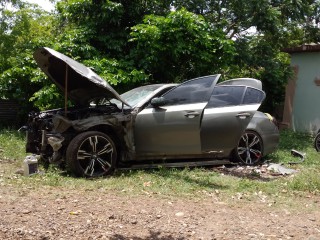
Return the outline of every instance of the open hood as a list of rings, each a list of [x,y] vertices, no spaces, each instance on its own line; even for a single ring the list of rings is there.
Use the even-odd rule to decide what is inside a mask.
[[[46,47],[44,47],[36,50],[33,55],[38,65],[41,69],[67,96],[70,99],[78,105],[86,105],[91,99],[102,97],[106,97],[110,99],[114,98],[117,99],[129,107],[131,106],[124,100],[121,97],[107,82],[89,68],[80,63],[54,50]]]

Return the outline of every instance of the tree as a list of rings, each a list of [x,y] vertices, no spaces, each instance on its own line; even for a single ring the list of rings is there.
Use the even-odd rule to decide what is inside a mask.
[[[263,89],[266,93],[267,96],[260,110],[272,113],[283,103],[285,94],[285,88],[287,81],[292,75],[289,56],[278,48],[270,41],[263,36],[253,36],[249,39],[245,38],[235,40],[236,56],[229,66],[224,72],[225,79],[229,78],[246,77],[250,77],[262,80],[263,85]]]
[[[320,2],[317,0],[220,0],[216,1],[206,0],[173,0],[172,4],[176,9],[185,8],[189,11],[204,16],[207,21],[223,29],[226,34],[231,38],[238,38],[247,35],[249,29],[253,30],[257,33],[272,33],[278,35],[287,31],[291,31],[294,29],[304,29],[304,37],[310,34],[313,30],[318,28],[320,8]]]
[[[234,52],[233,42],[227,39],[225,35],[220,29],[216,29],[208,24],[202,16],[191,13],[183,9],[171,12],[166,16],[147,15],[141,24],[132,27],[131,40],[134,44],[131,55],[140,68],[151,74],[155,82],[179,82],[183,80],[204,75],[217,73],[227,66],[231,60]]]
[[[1,72],[0,93],[2,97],[11,97],[34,101],[34,105],[42,109],[56,106],[62,99],[55,88],[39,70],[32,59],[32,53],[38,46],[49,46],[91,67],[120,91],[138,84],[154,82],[177,82],[197,76],[215,73],[223,73],[223,79],[234,77],[254,77],[262,80],[267,96],[264,109],[272,109],[283,101],[284,87],[290,73],[288,56],[281,52],[282,48],[309,42],[316,42],[320,40],[319,22],[320,4],[318,0],[182,0],[112,0],[71,0],[57,1],[55,15],[46,13],[20,0],[0,0],[0,12],[2,20],[0,24],[0,68]],[[16,10],[9,10],[4,7],[9,3],[13,4]],[[29,88],[30,79],[32,83]]]
[[[130,28],[142,21],[144,15],[153,13],[156,14],[163,14],[170,11],[170,1],[166,0],[162,1],[152,0],[148,1],[140,0],[117,0],[111,1],[93,0],[71,0],[67,1],[62,1],[58,2],[57,7],[60,19],[60,23],[66,32],[76,30],[79,34],[80,38],[85,38],[88,45],[93,46],[98,52],[111,58],[125,56],[129,53],[130,49],[128,42],[130,32]]]
[[[262,109],[266,111],[271,111],[284,101],[285,85],[291,73],[288,55],[281,52],[281,49],[291,46],[312,42],[319,42],[320,33],[319,26],[320,1],[316,0],[223,0],[216,1],[206,0],[176,0],[172,2],[176,9],[186,8],[189,11],[197,14],[201,14],[209,23],[215,26],[220,27],[229,38],[234,40],[236,56],[223,71],[224,78],[237,77],[242,76],[259,78],[263,81],[264,89],[267,93],[267,98]]]
[[[32,57],[34,49],[41,46],[50,46],[50,44],[54,39],[52,23],[54,19],[51,15],[33,5],[31,5],[20,2],[20,4],[15,6],[15,8],[6,9],[2,8],[2,20],[0,30],[0,97],[19,101],[22,107],[21,110],[24,113],[30,110],[34,106],[29,101],[34,92],[37,92],[43,86],[44,76],[36,65]]]

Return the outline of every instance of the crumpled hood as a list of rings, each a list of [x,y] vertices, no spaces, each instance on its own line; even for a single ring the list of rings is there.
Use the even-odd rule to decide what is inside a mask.
[[[68,98],[75,102],[78,105],[87,105],[90,100],[100,97],[106,97],[110,99],[115,98],[122,102],[126,105],[131,106],[126,101],[122,99],[120,95],[103,79],[89,68],[78,62],[52,49],[45,47],[36,50],[33,55],[38,65],[41,69],[64,93],[67,92]]]

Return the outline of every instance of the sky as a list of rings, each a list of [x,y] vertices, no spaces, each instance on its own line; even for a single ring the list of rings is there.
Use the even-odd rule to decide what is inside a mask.
[[[44,9],[44,10],[49,11],[53,10],[54,8],[53,4],[48,1],[50,0],[24,0],[30,3],[35,3],[37,4]]]

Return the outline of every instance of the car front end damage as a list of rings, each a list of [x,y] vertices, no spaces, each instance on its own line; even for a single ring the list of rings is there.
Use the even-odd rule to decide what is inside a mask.
[[[74,107],[67,110],[61,109],[39,112],[30,112],[28,122],[25,128],[27,131],[27,135],[26,152],[27,152],[41,156],[41,160],[48,163],[55,163],[59,164],[65,162],[65,156],[67,148],[71,140],[77,135],[82,132],[92,130],[97,130],[111,134],[112,134],[124,151],[130,153],[133,149],[131,129],[131,118],[132,116],[129,111],[123,111],[113,104],[110,105],[91,108],[80,108]]]
[[[132,127],[132,108],[107,82],[89,68],[78,62],[50,48],[43,47],[36,50],[33,55],[35,60],[39,67],[60,90],[63,94],[65,99],[65,104],[64,108],[39,112],[30,112],[26,128],[27,132],[27,138],[26,151],[33,154],[40,155],[42,160],[49,163],[66,163],[68,166],[68,158],[71,171],[82,167],[77,162],[77,157],[83,153],[84,162],[90,166],[95,162],[103,162],[99,155],[103,153],[106,159],[112,156],[112,165],[120,156],[128,157],[126,153],[134,153]],[[113,147],[114,153],[98,152],[97,147],[104,141],[105,145],[110,141]],[[86,175],[85,171],[86,169],[82,169],[78,175]],[[75,153],[67,157],[68,150]],[[91,132],[92,135],[83,135],[84,132]],[[84,147],[87,142],[92,149],[86,149],[89,147]],[[95,143],[98,139],[103,139],[103,141]],[[107,174],[103,170],[100,175]],[[73,107],[68,107],[71,102]],[[87,169],[88,173],[92,170]],[[85,137],[83,140],[81,136]],[[116,152],[122,153],[121,155]]]

